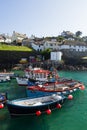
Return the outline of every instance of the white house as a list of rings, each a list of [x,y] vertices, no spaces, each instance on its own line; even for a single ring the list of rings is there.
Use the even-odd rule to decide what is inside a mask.
[[[23,39],[27,38],[26,34],[21,34],[14,31],[13,32],[11,40],[12,38],[12,43],[14,41],[18,42],[22,42]]]
[[[8,35],[4,34],[1,34],[0,37],[0,42],[11,43],[11,37],[7,34]]]
[[[56,41],[45,41],[44,44],[44,49],[50,48],[52,50],[59,50],[59,45],[60,43]]]
[[[41,41],[36,41],[38,42],[33,41],[31,44],[32,48],[33,48],[37,51],[45,50],[46,49],[50,48],[52,50],[58,50],[59,48],[59,42],[58,42],[54,40],[50,41],[43,40]]]
[[[37,51],[45,50],[44,49],[43,42],[32,42],[31,44],[32,48],[36,50]]]
[[[87,47],[86,43],[77,41],[65,41],[63,44],[59,45],[59,50],[63,50],[64,49],[72,51],[80,52],[84,52],[87,51]]]
[[[5,40],[3,36],[1,34],[0,36],[0,42],[5,42]]]
[[[53,40],[51,41],[44,40],[46,41],[42,40],[44,41],[40,41],[36,42],[34,40],[31,44],[32,48],[33,48],[37,51],[45,50],[46,49],[51,48],[49,49],[59,51],[66,50],[79,52],[83,52],[87,51],[87,44],[84,42],[77,41],[67,40],[61,43]]]

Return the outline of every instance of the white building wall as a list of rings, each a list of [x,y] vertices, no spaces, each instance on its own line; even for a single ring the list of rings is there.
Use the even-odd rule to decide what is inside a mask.
[[[61,44],[60,49],[70,49],[70,46],[68,45],[62,45]]]
[[[83,52],[87,51],[87,47],[86,46],[78,45],[73,45],[69,44],[71,45],[64,44],[66,45],[62,44],[58,44],[58,42],[46,41],[45,41],[43,45],[37,45],[33,43],[32,46],[35,50],[40,50],[38,51],[42,50],[47,49],[49,48],[53,50],[53,49],[56,50],[60,50],[61,51],[63,49],[69,50],[69,49],[73,51],[82,52]]]
[[[11,39],[6,39],[5,42],[7,43],[11,43]]]
[[[87,47],[83,46],[78,45],[80,46],[76,45],[77,46],[73,45],[60,45],[59,47],[60,51],[62,49],[70,49],[74,50],[78,52],[78,51],[81,52],[85,52],[87,49]]]
[[[83,49],[84,53],[87,49],[84,45]]]
[[[44,50],[44,46],[42,45],[37,45],[33,43],[31,43],[32,48],[36,50],[36,51],[40,50],[38,51],[43,50]]]
[[[42,45],[41,44],[39,49],[41,50],[44,50],[44,46]]]
[[[14,31],[13,30],[12,38],[12,42],[15,41],[19,40],[22,41],[25,37],[26,39],[26,34],[21,34],[17,33]]]
[[[0,42],[4,42],[4,40],[2,39],[0,39]]]
[[[44,46],[45,49],[48,49],[49,48],[53,50],[55,49],[59,49],[58,42],[54,41],[45,41]]]
[[[51,52],[51,55],[50,60],[57,61],[61,61],[62,56],[62,52]]]
[[[13,32],[11,40],[12,40],[12,42],[18,39],[17,38],[17,37],[14,32]]]
[[[31,43],[33,50],[34,48],[37,52],[38,48],[38,45],[37,45],[33,43]]]

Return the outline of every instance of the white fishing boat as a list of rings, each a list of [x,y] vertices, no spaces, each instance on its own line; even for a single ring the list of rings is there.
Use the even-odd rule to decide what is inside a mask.
[[[30,69],[29,68],[25,69],[25,75],[28,79],[29,78],[30,81],[40,81],[44,82],[42,81],[49,82],[54,82],[58,77],[58,73],[55,71],[52,72],[48,70],[45,70],[41,68],[34,68]]]
[[[28,84],[28,78],[24,77],[16,77],[16,80],[19,86],[27,86]]]
[[[2,75],[0,75],[0,83],[10,81],[10,76]]]
[[[14,72],[9,72],[3,71],[5,72],[0,72],[0,76],[9,76],[10,78],[14,77]]]

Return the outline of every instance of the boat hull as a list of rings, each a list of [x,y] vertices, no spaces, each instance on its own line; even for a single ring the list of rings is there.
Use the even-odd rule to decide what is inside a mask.
[[[26,93],[28,97],[33,97],[31,98],[37,97],[41,97],[42,96],[54,94],[65,95],[66,96],[76,91],[80,90],[79,86],[75,88],[74,87],[72,88],[67,89],[69,90],[66,89],[61,91],[59,87],[57,90],[53,88],[51,89],[50,90],[51,87],[50,86],[48,87],[45,86],[45,88],[41,88],[37,86],[28,86],[26,89]],[[47,88],[47,89],[46,90],[46,88]]]
[[[55,94],[64,95],[68,95],[74,92],[74,90],[73,90],[71,91],[57,92],[50,92],[38,91],[39,90],[34,91],[32,90],[26,89],[26,93],[29,98],[31,98],[32,96],[32,98],[44,96]],[[77,89],[75,90],[75,91],[79,90]]]

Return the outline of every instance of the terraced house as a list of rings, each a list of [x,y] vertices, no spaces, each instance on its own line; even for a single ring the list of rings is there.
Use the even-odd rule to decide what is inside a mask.
[[[86,52],[87,50],[87,44],[84,42],[76,41],[68,40],[61,42],[57,42],[56,39],[55,40],[47,41],[47,40],[36,42],[33,41],[31,45],[32,45],[32,46],[36,51],[39,50],[39,51],[49,48],[52,50],[66,50],[80,52]]]

